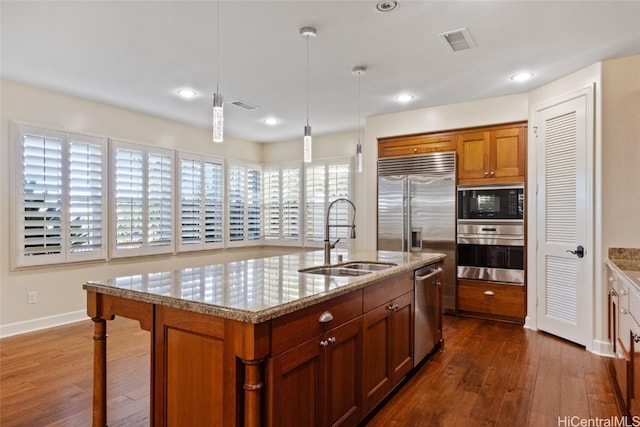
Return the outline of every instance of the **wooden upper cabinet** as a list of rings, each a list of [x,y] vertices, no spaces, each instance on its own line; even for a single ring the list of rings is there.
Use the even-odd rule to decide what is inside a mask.
[[[459,133],[457,146],[458,160],[458,184],[473,184],[511,182],[524,182],[526,171],[526,124],[489,127]]]
[[[398,137],[380,138],[378,145],[378,158],[424,154],[426,153],[448,151],[456,151],[456,132],[446,132],[437,134],[402,136]]]

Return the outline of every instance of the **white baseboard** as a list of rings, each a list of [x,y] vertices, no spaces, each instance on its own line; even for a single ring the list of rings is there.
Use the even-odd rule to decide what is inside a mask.
[[[44,317],[5,325],[0,325],[0,338],[3,338],[11,336],[44,329],[89,319],[86,310],[80,310],[78,311],[65,313],[57,315]]]
[[[592,348],[589,350],[594,354],[605,357],[614,357],[611,351],[611,345],[608,341],[596,340],[594,338]]]

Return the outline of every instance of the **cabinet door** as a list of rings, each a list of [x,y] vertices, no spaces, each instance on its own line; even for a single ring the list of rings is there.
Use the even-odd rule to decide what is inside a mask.
[[[468,132],[460,134],[457,145],[458,159],[458,180],[484,178],[489,176],[490,142],[490,131],[483,132]]]
[[[321,417],[322,425],[335,426],[355,426],[361,418],[362,411],[361,373],[362,357],[362,318],[360,317],[328,332],[325,337],[328,344],[325,348],[323,360],[325,369],[325,374],[323,380],[323,391],[320,402],[322,410]],[[323,422],[326,415],[328,418],[327,422]],[[298,422],[298,425],[311,425]]]
[[[489,176],[493,178],[520,178],[524,179],[525,173],[525,137],[524,127],[511,128],[496,130],[491,132],[491,142],[489,164]]]
[[[270,398],[268,405],[268,425],[281,427],[316,426],[320,426],[320,398],[322,394],[321,387],[323,372],[323,363],[320,356],[324,354],[324,349],[321,345],[322,338],[318,337],[302,344],[271,359],[269,365],[269,387],[268,394]]]
[[[630,358],[631,356],[630,366],[632,374],[632,378],[630,378],[630,402],[629,411],[632,416],[636,417],[640,417],[640,325],[634,322],[631,337],[631,343]]]
[[[391,304],[384,304],[366,313],[363,317],[363,362],[364,414],[368,413],[372,409],[391,391],[393,384],[390,359],[391,329]]]
[[[391,336],[392,342],[390,347],[391,351],[390,359],[392,368],[391,371],[393,385],[397,384],[413,367],[413,327],[414,305],[414,293],[410,292],[396,299],[392,303],[393,308],[391,326]]]

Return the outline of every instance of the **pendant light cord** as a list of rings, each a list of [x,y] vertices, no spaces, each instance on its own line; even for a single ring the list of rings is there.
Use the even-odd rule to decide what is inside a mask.
[[[219,28],[220,30],[220,18],[219,5],[219,1],[216,1],[216,59],[216,72],[217,76],[216,89],[216,93],[219,94],[220,69],[220,33]]]
[[[307,77],[307,108],[307,126],[309,126],[309,100],[310,96],[309,83],[309,77],[310,63],[309,56],[310,58],[309,51],[309,36],[306,36],[307,64],[307,73],[306,71]]]

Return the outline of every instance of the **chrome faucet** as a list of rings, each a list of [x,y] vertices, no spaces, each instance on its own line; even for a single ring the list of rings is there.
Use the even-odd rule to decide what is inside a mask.
[[[346,227],[351,228],[351,234],[350,236],[352,239],[356,237],[355,232],[355,222],[356,208],[353,202],[346,198],[338,198],[329,204],[326,212],[325,225],[324,254],[324,262],[326,265],[330,264],[331,253],[331,249],[335,248],[336,244],[341,240],[339,239],[332,243],[330,241],[330,228],[341,228]],[[337,202],[347,202],[352,206],[353,210],[353,214],[351,224],[329,224],[329,218],[331,209]]]

